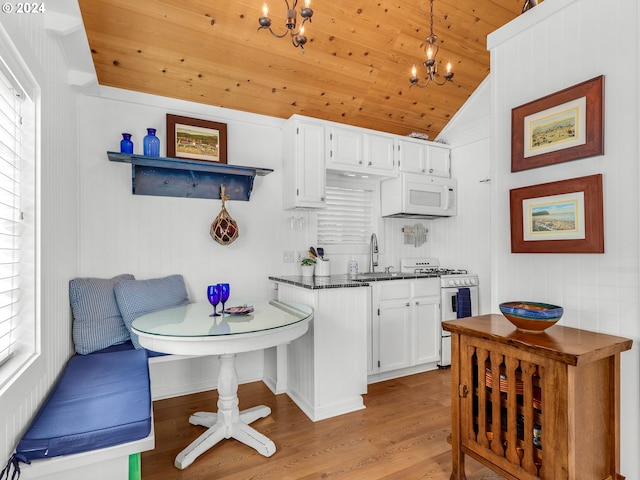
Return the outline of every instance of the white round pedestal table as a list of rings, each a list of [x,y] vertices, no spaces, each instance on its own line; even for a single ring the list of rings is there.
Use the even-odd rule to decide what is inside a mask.
[[[224,439],[234,438],[255,449],[267,458],[277,451],[275,445],[270,439],[253,428],[249,424],[270,414],[270,407],[261,405],[240,412],[237,393],[238,383],[235,361],[237,353],[259,350],[290,342],[305,334],[314,312],[309,306],[275,301],[253,303],[254,311],[248,315],[211,317],[212,307],[207,303],[196,303],[159,311],[139,317],[132,324],[133,330],[139,337],[140,344],[147,349],[168,354],[187,355],[219,355],[220,369],[217,388],[218,392],[217,413],[196,412],[188,419],[191,424],[207,427],[206,431],[179,453],[175,460],[175,466],[180,469],[186,468],[200,455]]]

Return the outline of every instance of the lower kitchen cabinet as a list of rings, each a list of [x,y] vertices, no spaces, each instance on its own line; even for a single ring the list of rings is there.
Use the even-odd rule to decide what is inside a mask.
[[[411,365],[411,323],[412,317],[410,304],[408,300],[384,301],[380,301],[377,308],[378,324],[378,343],[377,368],[373,371],[380,372],[384,372],[401,368],[407,367]]]
[[[378,281],[372,286],[373,311],[369,333],[370,350],[368,375],[375,375],[433,363],[434,367],[439,358],[440,320],[440,287],[438,279],[431,278],[427,279]]]

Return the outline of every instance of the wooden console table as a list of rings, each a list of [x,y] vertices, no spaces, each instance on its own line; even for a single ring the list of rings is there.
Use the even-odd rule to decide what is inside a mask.
[[[500,314],[491,314],[443,322],[443,328],[452,333],[452,445],[453,453],[452,480],[465,480],[464,457],[469,455],[506,478],[513,480],[614,480],[625,478],[619,475],[619,420],[620,353],[631,348],[633,340],[556,325],[541,333],[535,334],[520,332]]]

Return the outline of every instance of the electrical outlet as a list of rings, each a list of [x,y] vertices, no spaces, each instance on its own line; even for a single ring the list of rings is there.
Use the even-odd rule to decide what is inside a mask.
[[[294,252],[292,251],[283,251],[283,263],[293,263],[294,261]]]

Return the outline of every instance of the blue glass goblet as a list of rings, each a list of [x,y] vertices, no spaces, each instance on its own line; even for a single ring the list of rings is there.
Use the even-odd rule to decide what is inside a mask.
[[[221,297],[220,285],[210,285],[207,289],[207,296],[209,301],[213,306],[213,314],[209,315],[210,317],[220,316],[220,314],[216,312],[216,306],[220,303]]]
[[[230,287],[228,283],[222,283],[217,285],[218,286],[220,290],[223,313],[224,315],[225,306],[225,302],[229,299],[230,291]]]

